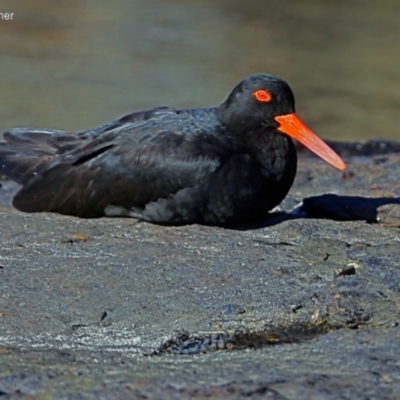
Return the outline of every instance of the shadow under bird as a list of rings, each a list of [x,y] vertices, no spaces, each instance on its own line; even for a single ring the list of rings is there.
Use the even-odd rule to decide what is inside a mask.
[[[14,207],[25,212],[54,212],[87,218],[107,216],[128,216],[155,223],[172,225],[195,223],[219,225],[249,221],[262,218],[285,198],[294,180],[297,166],[296,150],[291,137],[296,139],[326,161],[341,170],[347,168],[341,158],[308,128],[296,115],[294,96],[288,84],[283,80],[271,75],[261,73],[251,75],[238,84],[222,104],[214,108],[185,109],[179,110],[163,107],[133,113],[89,131],[75,134],[57,130],[25,128],[16,128],[4,133],[4,142],[0,143],[0,172],[22,185],[13,200]]]

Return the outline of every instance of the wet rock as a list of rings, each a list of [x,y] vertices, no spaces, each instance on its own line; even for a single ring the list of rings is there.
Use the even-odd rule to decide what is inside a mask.
[[[264,221],[227,228],[199,226],[165,227],[120,218],[88,220],[52,214],[22,214],[8,205],[17,186],[7,181],[0,190],[0,355],[0,392],[3,396],[67,398],[241,398],[301,399],[320,398],[394,398],[400,391],[398,368],[400,268],[399,196],[400,156],[394,143],[382,146],[377,142],[364,144],[355,150],[356,144],[346,144],[342,149],[349,167],[343,174],[317,160],[300,154],[298,176],[292,189],[280,208]],[[379,155],[367,155],[377,148],[381,149]]]
[[[397,204],[385,204],[378,207],[377,212],[377,221],[382,224],[385,225],[395,228],[396,228],[400,227],[400,204],[395,203]]]
[[[226,304],[228,305],[224,305],[222,308],[223,313],[227,315],[238,315],[243,314],[246,312],[244,308],[237,304]]]

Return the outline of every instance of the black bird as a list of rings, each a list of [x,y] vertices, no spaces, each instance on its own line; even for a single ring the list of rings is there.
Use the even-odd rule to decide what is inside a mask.
[[[179,110],[163,107],[133,113],[89,131],[73,134],[62,131],[25,128],[16,128],[4,133],[5,142],[0,143],[0,172],[23,185],[13,199],[13,206],[24,212],[54,212],[87,218],[107,216],[128,216],[155,223],[172,225],[194,223],[217,225],[249,221],[263,217],[284,199],[294,181],[297,165],[296,151],[290,136],[298,140],[326,161],[341,170],[346,168],[344,162],[296,116],[294,96],[288,84],[283,80],[271,75],[261,73],[249,76],[235,87],[224,103],[214,108],[188,109]]]

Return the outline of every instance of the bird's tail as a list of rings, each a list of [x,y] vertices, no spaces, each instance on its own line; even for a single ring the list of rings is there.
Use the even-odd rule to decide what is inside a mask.
[[[74,136],[63,131],[26,128],[16,128],[4,133],[3,137],[5,141],[0,143],[0,173],[21,184],[25,184],[38,174],[41,170],[49,165],[60,149],[70,146],[73,147],[73,144],[76,140]]]

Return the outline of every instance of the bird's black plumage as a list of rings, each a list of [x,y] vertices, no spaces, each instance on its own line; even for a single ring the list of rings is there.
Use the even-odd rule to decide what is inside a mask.
[[[280,79],[266,74],[254,74],[242,81],[232,92],[226,101],[216,108],[176,110],[164,107],[133,113],[89,131],[75,134],[60,131],[25,128],[12,129],[4,134],[5,142],[0,143],[0,172],[23,185],[12,201],[17,209],[27,212],[47,211],[84,217],[129,216],[160,224],[172,224],[199,223],[221,225],[234,222],[241,222],[263,217],[285,197],[293,182],[296,171],[296,153],[292,140],[280,131],[276,116],[294,113],[294,97],[287,83]],[[271,97],[267,102],[257,100],[254,94],[258,90],[266,90]]]

